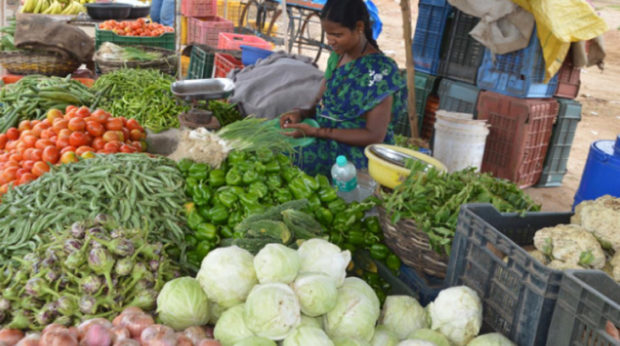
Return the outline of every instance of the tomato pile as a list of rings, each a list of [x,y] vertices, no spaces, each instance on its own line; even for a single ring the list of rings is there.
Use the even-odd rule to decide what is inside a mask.
[[[99,109],[91,113],[87,107],[68,106],[63,114],[59,109],[52,109],[48,111],[44,120],[25,120],[20,123],[18,128],[12,127],[6,133],[0,134],[0,195],[5,193],[11,183],[15,186],[28,183],[50,170],[50,164],[68,163],[77,161],[78,157],[87,158],[93,158],[95,153],[104,153],[108,154],[120,152],[129,153],[146,151],[146,132],[134,118],[128,120],[123,117],[113,117],[108,113]]]
[[[148,23],[142,18],[135,21],[126,21],[118,22],[114,20],[107,20],[100,24],[99,29],[102,30],[110,30],[121,36],[133,36],[152,37],[161,35],[168,32],[174,32],[174,29],[157,23]]]

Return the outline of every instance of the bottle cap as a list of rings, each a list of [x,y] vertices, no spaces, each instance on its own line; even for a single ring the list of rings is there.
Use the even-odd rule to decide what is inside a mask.
[[[340,154],[337,158],[336,162],[339,167],[343,167],[347,164],[347,160],[345,156],[341,155]]]

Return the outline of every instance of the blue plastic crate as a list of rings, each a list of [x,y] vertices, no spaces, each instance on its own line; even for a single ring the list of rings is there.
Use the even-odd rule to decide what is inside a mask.
[[[399,279],[412,289],[412,290],[418,294],[420,305],[425,306],[434,300],[442,289],[445,288],[444,280],[442,279],[419,273],[416,270],[405,265],[401,265]]]
[[[452,7],[448,4],[446,0],[420,0],[418,15],[412,48],[415,69],[429,74],[436,75],[439,67],[441,50],[446,26]]]
[[[539,39],[538,39],[536,30],[533,30],[529,45],[525,48],[515,52],[495,56],[486,48],[483,61],[478,72],[477,82],[477,86],[481,89],[492,91],[506,95],[522,98],[545,98],[553,96],[558,86],[558,79],[557,75],[552,78],[548,84],[543,83],[545,75],[545,64]]]
[[[441,82],[440,82],[438,91],[439,99],[439,109],[453,112],[470,113],[476,115],[476,108],[478,97],[480,90],[474,85],[464,83],[451,80],[447,78],[442,78]]]

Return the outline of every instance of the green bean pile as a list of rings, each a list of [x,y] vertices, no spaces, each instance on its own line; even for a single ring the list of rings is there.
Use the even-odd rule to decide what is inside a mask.
[[[184,241],[186,224],[182,209],[185,201],[183,176],[176,167],[174,161],[162,157],[152,158],[144,154],[116,154],[99,156],[95,158],[58,166],[31,183],[11,189],[3,195],[0,207],[0,261],[16,255],[22,255],[30,252],[43,242],[49,231],[61,231],[75,222],[92,218],[101,213],[109,215],[117,222],[129,228],[147,229],[150,239],[173,245],[168,248],[169,253],[174,260],[179,259],[182,266],[185,262],[185,248]]]
[[[101,104],[101,108],[116,116],[122,116],[135,119],[143,126],[155,132],[159,132],[171,128],[179,128],[178,114],[189,110],[188,106],[178,104],[170,89],[171,84],[175,81],[173,77],[163,74],[157,70],[147,69],[120,69],[102,76],[94,83],[93,90],[106,92]]]
[[[87,87],[78,81],[71,80],[69,75],[65,78],[55,77],[50,77],[39,75],[30,75],[24,77],[14,84],[10,84],[4,87],[0,91],[0,102],[4,105],[0,108],[2,116],[0,119],[0,133],[4,133],[11,127],[16,127],[21,120],[26,120],[43,119],[47,111],[52,108],[63,110],[69,105],[84,106],[91,106],[95,107],[99,97]]]

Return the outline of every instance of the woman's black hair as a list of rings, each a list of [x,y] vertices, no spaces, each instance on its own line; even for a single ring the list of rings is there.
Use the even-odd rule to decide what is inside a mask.
[[[378,44],[373,37],[369,13],[363,0],[328,0],[321,11],[320,18],[323,20],[327,20],[341,25],[351,30],[355,30],[358,21],[362,21],[364,25],[364,34],[369,43],[378,50],[379,50]]]

